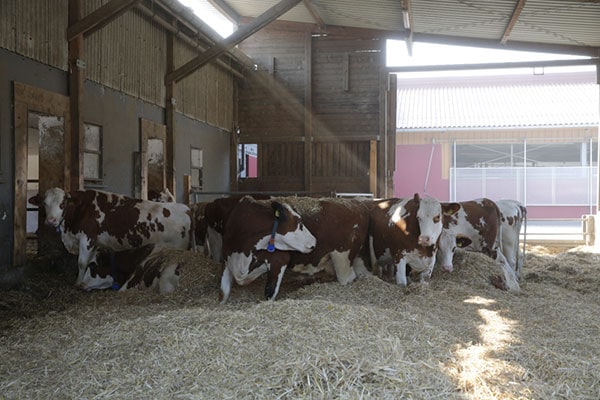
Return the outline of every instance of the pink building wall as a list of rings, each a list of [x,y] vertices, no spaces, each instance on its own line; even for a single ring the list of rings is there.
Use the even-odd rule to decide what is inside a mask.
[[[400,145],[396,146],[396,160],[394,178],[394,197],[412,197],[414,193],[418,193],[422,196],[429,195],[443,201],[449,201],[449,179],[442,179],[441,152],[441,145],[437,144],[433,145]],[[430,157],[431,159],[431,166],[429,169]]]
[[[396,149],[396,169],[394,175],[394,197],[404,198],[411,197],[417,192],[422,196],[428,195],[443,201],[449,201],[450,180],[442,178],[442,149],[440,144],[427,145],[398,145]],[[577,219],[586,214],[590,214],[590,208],[586,206],[537,206],[527,205],[528,219]],[[491,200],[498,200],[502,198],[510,198],[510,195],[500,196]],[[430,161],[431,156],[431,165],[428,179],[427,174]],[[596,207],[592,207],[592,214],[596,214]]]

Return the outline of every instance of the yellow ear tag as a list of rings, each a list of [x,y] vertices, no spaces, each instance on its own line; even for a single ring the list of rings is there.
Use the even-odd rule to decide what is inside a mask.
[[[278,218],[280,217],[280,213],[279,210],[276,210],[275,213],[275,217]]]

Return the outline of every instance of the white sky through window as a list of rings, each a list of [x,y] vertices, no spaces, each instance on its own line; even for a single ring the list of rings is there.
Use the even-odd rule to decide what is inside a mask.
[[[387,40],[387,66],[410,66],[463,64],[470,63],[492,63],[543,60],[575,59],[588,58],[580,56],[491,49],[473,47],[455,46],[417,42],[413,43],[413,55],[409,56],[405,42],[397,40]],[[180,3],[189,8],[200,18],[224,38],[232,34],[236,29],[235,24],[225,16],[207,0],[179,0]],[[533,73],[533,68],[522,68],[518,69],[445,71],[402,73],[404,77],[415,76],[450,76],[514,74],[528,74]],[[571,67],[547,67],[543,69],[543,73],[574,71],[594,71],[594,66],[573,66]]]
[[[491,63],[571,59],[583,59],[588,57],[569,55],[505,50],[489,49],[474,47],[455,46],[418,42],[414,42],[412,56],[408,55],[407,47],[404,41],[394,40],[387,40],[387,66],[411,66]],[[519,69],[447,71],[403,73],[403,76],[450,76],[514,74],[533,73],[533,68],[519,68]],[[586,71],[594,70],[594,66],[575,66],[571,67],[545,67],[544,72]]]
[[[207,0],[179,0],[180,3],[192,9],[195,14],[224,38],[232,34],[235,30],[235,24],[226,17]]]

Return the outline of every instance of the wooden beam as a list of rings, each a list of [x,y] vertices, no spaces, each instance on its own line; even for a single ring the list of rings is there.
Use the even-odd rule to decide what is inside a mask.
[[[402,16],[404,28],[407,33],[406,40],[405,40],[407,48],[408,54],[411,57],[413,53],[413,34],[414,30],[413,17],[412,9],[410,0],[402,0]]]
[[[281,0],[279,3],[269,9],[251,23],[241,29],[239,29],[227,38],[211,47],[207,51],[191,60],[187,63],[166,75],[165,80],[165,84],[176,82],[186,77],[215,58],[224,53],[255,33],[297,5],[302,0]]]
[[[124,13],[141,0],[111,0],[110,2],[102,6],[85,17],[73,23],[70,23],[67,32],[67,40],[70,41],[80,35],[88,35],[103,27]]]
[[[303,0],[303,2],[305,6],[316,23],[316,24],[320,30],[324,30],[326,29],[326,25],[320,16],[314,5],[312,0]]]
[[[468,70],[491,69],[522,68],[545,67],[575,66],[590,65],[597,65],[599,61],[598,57],[588,59],[557,60],[537,61],[511,62],[489,63],[465,64],[429,65],[416,66],[394,67],[388,67],[388,72],[412,72],[433,71]]]
[[[520,15],[525,5],[526,0],[518,0],[512,15],[502,37],[500,43],[505,44],[508,40],[511,33],[518,21]]]
[[[83,189],[84,182],[83,163],[84,126],[83,109],[85,66],[83,62],[84,44],[84,36],[80,34],[74,36],[68,43],[69,86],[69,92],[70,106],[69,110],[70,116],[70,132],[71,158],[65,161],[70,164],[70,185],[67,189],[71,191]],[[68,18],[70,27],[76,25],[81,19],[82,12],[81,7],[81,0],[69,0],[68,9]]]
[[[176,116],[175,81],[166,84],[165,115],[166,134],[165,147],[166,152],[165,157],[165,171],[167,188],[176,196],[176,185],[175,156]],[[174,70],[175,37],[171,34],[167,34],[167,72]]]
[[[228,4],[222,0],[208,0],[210,4],[211,4],[217,9],[225,16],[231,21],[236,24],[239,24],[240,19],[240,15]]]
[[[310,32],[306,32],[305,35],[304,56],[305,64],[305,80],[304,103],[304,181],[304,190],[308,192],[312,192],[312,180],[313,170],[312,166],[313,152],[313,143],[312,139],[313,135],[312,106],[312,36]]]
[[[574,55],[579,55],[595,57],[598,55],[599,47],[571,45],[554,44],[534,42],[511,41],[505,45],[500,44],[497,39],[486,39],[444,35],[423,33],[413,32],[414,41],[421,42],[475,47],[509,50],[543,52]]]

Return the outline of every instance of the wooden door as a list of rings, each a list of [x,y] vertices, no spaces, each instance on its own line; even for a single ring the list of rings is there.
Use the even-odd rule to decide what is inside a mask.
[[[37,231],[29,233],[37,235],[38,244],[44,248],[62,251],[63,247],[57,232],[46,227],[43,222],[45,218],[42,211],[38,212],[27,200],[38,192],[43,194],[48,188],[55,187],[68,188],[70,181],[68,164],[64,160],[70,160],[69,133],[69,101],[68,97],[18,83],[14,83],[14,111],[15,125],[14,129],[15,147],[14,225],[13,240],[13,265],[23,265],[27,259],[28,212],[30,216],[30,231],[31,229],[31,215],[38,215]],[[40,167],[33,168],[36,162]]]
[[[139,188],[136,192],[136,195],[143,199],[153,198],[155,194],[159,193],[167,186],[166,179],[166,126],[144,119],[140,119],[140,157],[139,155],[140,173]]]

